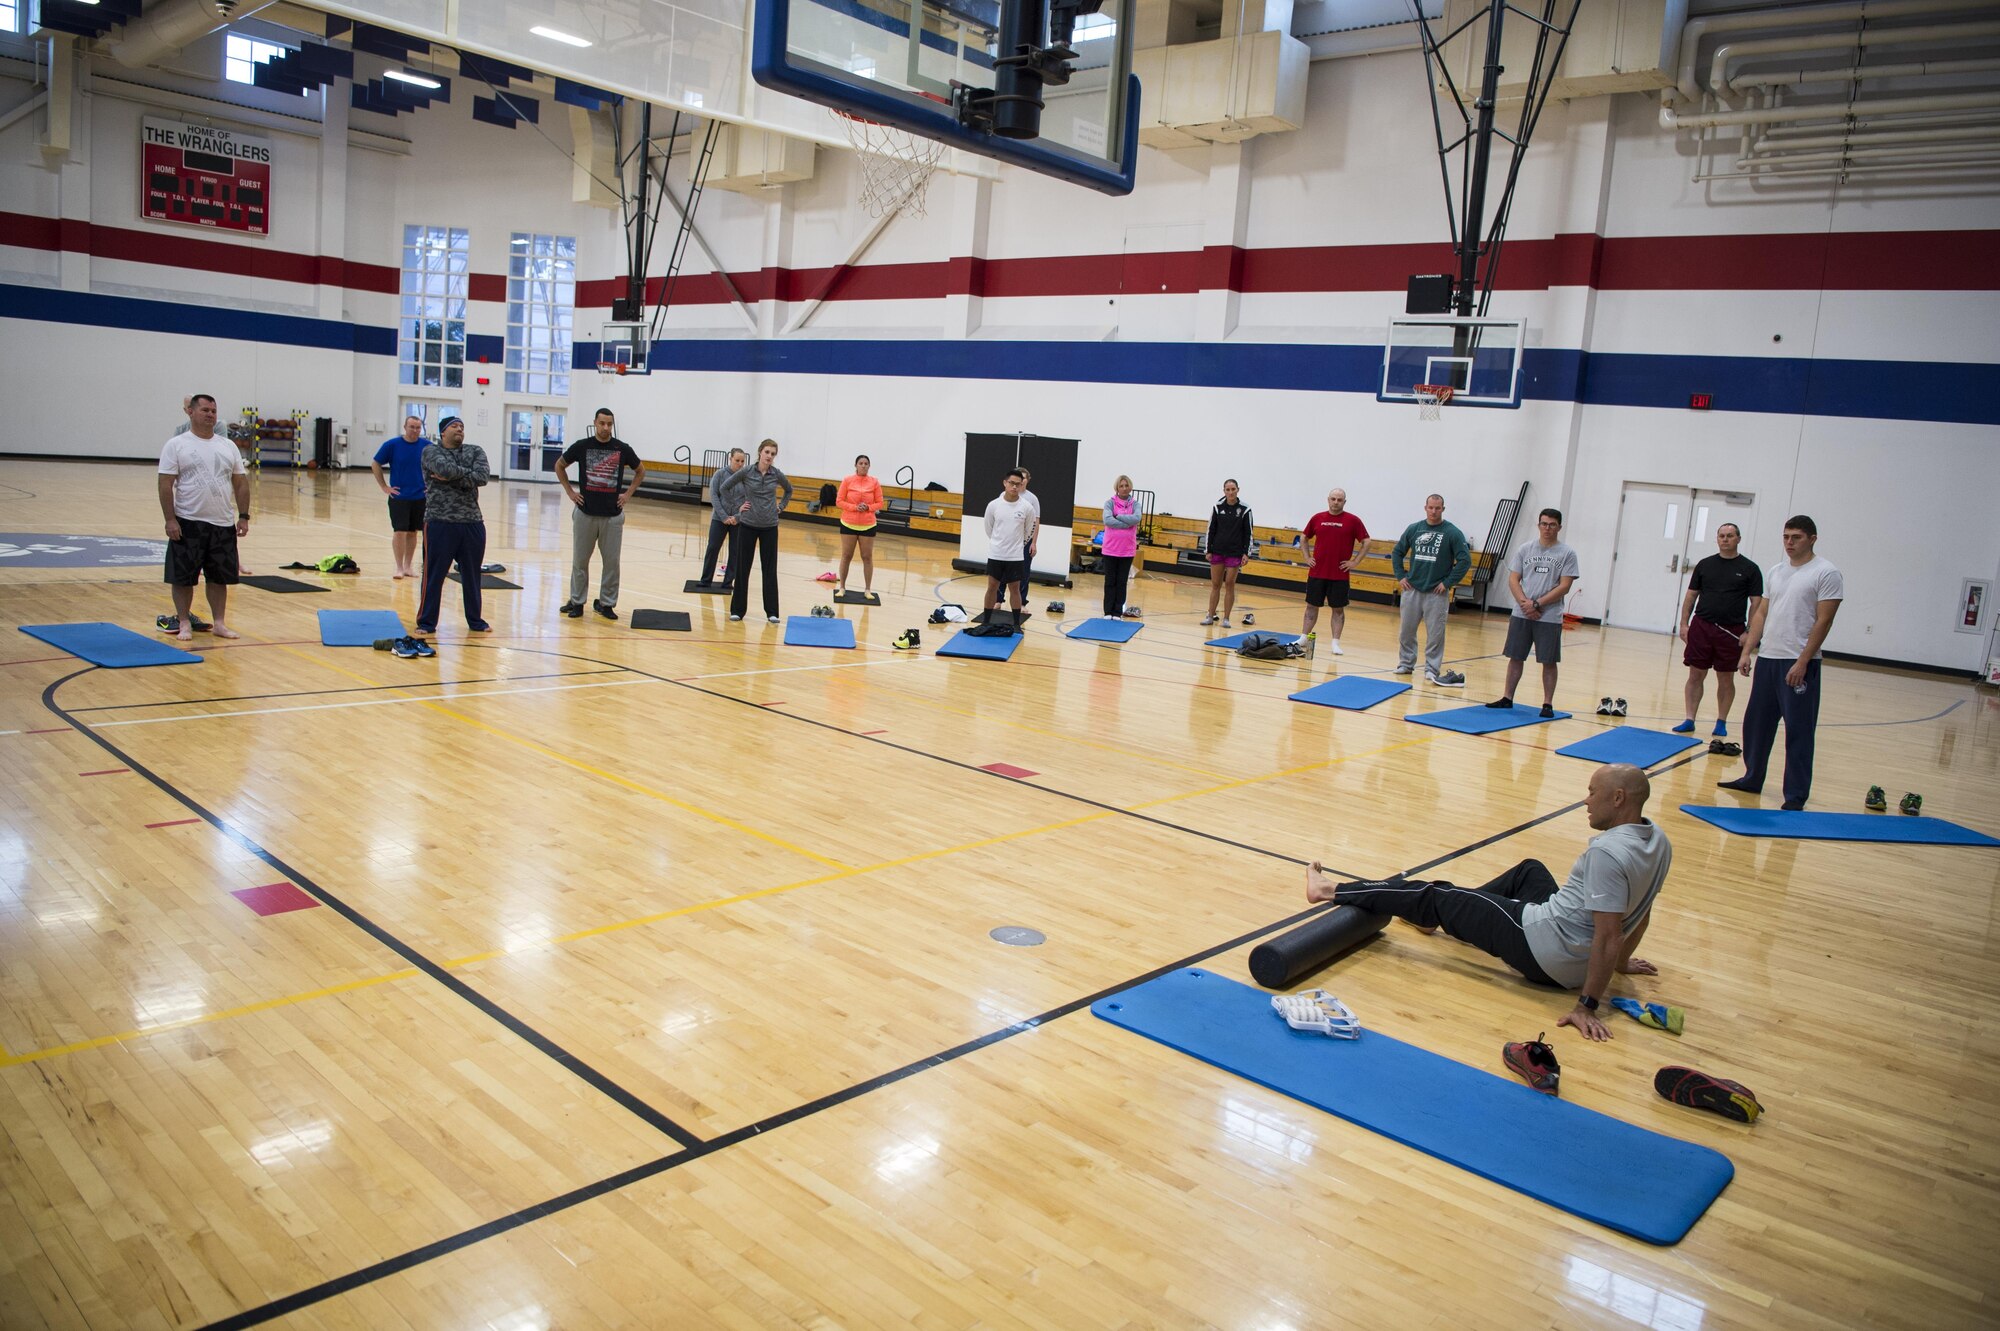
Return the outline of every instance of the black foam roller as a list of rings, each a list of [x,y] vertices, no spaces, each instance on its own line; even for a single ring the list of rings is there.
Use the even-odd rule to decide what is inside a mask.
[[[1391,916],[1365,911],[1353,906],[1338,906],[1283,934],[1259,944],[1249,956],[1249,970],[1258,984],[1271,989],[1285,989],[1384,930]]]

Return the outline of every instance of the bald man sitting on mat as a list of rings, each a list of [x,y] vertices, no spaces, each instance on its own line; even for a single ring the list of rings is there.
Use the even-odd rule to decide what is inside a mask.
[[[1652,905],[1667,876],[1673,852],[1665,834],[1642,814],[1651,789],[1646,773],[1629,764],[1607,764],[1593,772],[1584,804],[1594,836],[1561,885],[1540,861],[1527,859],[1476,890],[1437,880],[1394,879],[1334,884],[1316,860],[1307,871],[1307,900],[1351,905],[1368,912],[1394,915],[1429,932],[1439,929],[1500,959],[1534,983],[1579,991],[1577,1005],[1556,1023],[1573,1027],[1592,1041],[1612,1038],[1598,1011],[1614,974],[1658,974],[1654,965],[1632,955],[1648,927]]]

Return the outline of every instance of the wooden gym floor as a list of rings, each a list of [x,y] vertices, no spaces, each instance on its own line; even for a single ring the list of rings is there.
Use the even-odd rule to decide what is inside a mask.
[[[569,563],[566,503],[555,488],[503,483],[486,492],[491,554],[525,589],[487,594],[495,636],[467,641],[449,598],[437,660],[319,647],[317,609],[414,606],[416,587],[390,579],[384,506],[368,475],[259,477],[245,559],[260,572],[345,549],[364,569],[327,596],[235,592],[231,618],[245,637],[189,669],[94,670],[12,630],[21,623],[110,619],[145,631],[168,602],[155,569],[0,570],[0,1326],[23,1327],[1336,1327],[1954,1327],[2000,1323],[2000,948],[1992,851],[1733,839],[1677,812],[1735,766],[1702,753],[1657,772],[1652,810],[1678,851],[1645,951],[1664,972],[1641,991],[1689,1009],[1680,1041],[1621,1020],[1602,1047],[1553,1026],[1565,1005],[1460,946],[1398,927],[1322,976],[1372,1027],[1496,1073],[1501,1043],[1551,1032],[1572,1101],[1727,1152],[1738,1177],[1683,1244],[1662,1250],[1625,1239],[1092,1019],[1091,999],[1195,960],[1242,979],[1249,944],[1301,912],[1304,860],[1363,877],[1411,869],[1473,882],[1527,855],[1564,872],[1589,834],[1578,802],[1591,768],[1549,750],[1592,733],[1600,694],[1630,698],[1633,725],[1678,720],[1682,670],[1666,640],[1617,630],[1570,633],[1559,700],[1577,719],[1484,739],[1403,724],[1404,713],[1494,696],[1504,620],[1454,615],[1448,653],[1472,679],[1464,695],[1419,688],[1364,714],[1287,703],[1336,664],[1253,664],[1201,646],[1199,583],[1140,579],[1147,629],[1125,648],[1063,642],[1044,613],[1011,663],[957,662],[887,649],[941,599],[977,602],[945,545],[887,537],[855,653],[783,647],[776,627],[727,623],[721,599],[683,597],[707,518],[693,506],[634,503],[621,606],[691,609],[691,635],[556,617]],[[2000,705],[1965,681],[1831,667],[1814,808],[1857,811],[1866,785],[1923,792],[1928,813],[2000,831]],[[0,462],[0,531],[157,534],[148,467]],[[1750,1128],[1665,1104],[1650,1083],[1672,1061],[1746,1081],[1769,1110]],[[785,611],[827,600],[833,532],[789,524],[781,536]],[[1393,611],[1353,609],[1340,671],[1381,673],[1393,666]],[[1242,598],[1267,627],[1296,627],[1297,600],[1253,588]],[[303,909],[260,915],[232,892],[270,886]],[[1097,581],[1062,594],[1075,620],[1095,611]],[[1034,949],[993,942],[1003,924],[1044,931]]]

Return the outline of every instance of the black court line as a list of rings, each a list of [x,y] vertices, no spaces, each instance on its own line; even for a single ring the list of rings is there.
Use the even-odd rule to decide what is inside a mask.
[[[46,687],[41,698],[47,709],[229,839],[303,889],[399,957],[650,1126],[685,1147],[697,1145],[701,1139],[529,1025],[306,876],[66,712],[54,699],[62,684],[99,668],[91,665],[56,680]]]
[[[117,711],[241,701],[325,696],[352,693],[446,687],[491,682],[504,682],[625,672],[625,667],[613,667],[595,670],[547,672],[527,675],[418,682],[259,694],[171,700],[157,702],[101,705],[69,709],[73,715],[111,710]]]

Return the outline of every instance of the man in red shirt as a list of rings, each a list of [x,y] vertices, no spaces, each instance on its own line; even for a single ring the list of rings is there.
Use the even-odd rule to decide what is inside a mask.
[[[1328,607],[1331,650],[1334,655],[1343,654],[1340,642],[1350,590],[1350,571],[1370,538],[1364,523],[1358,517],[1345,511],[1346,497],[1344,490],[1336,487],[1327,494],[1327,511],[1314,515],[1304,528],[1303,548],[1310,561],[1302,630],[1310,658],[1316,644],[1315,629],[1321,606]]]

